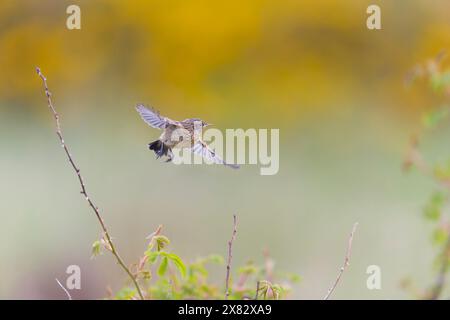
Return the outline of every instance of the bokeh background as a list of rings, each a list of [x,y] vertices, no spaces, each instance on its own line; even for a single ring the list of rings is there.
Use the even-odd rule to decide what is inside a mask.
[[[39,65],[48,79],[55,105],[61,114],[65,137],[125,261],[135,261],[145,249],[145,237],[161,223],[172,242],[171,249],[187,260],[213,253],[225,255],[232,228],[232,213],[239,216],[238,234],[234,246],[234,265],[239,265],[250,259],[262,263],[262,250],[267,247],[280,270],[299,273],[304,280],[295,287],[291,298],[307,299],[322,298],[334,280],[343,260],[349,233],[354,222],[359,222],[350,265],[333,297],[343,299],[368,299],[411,298],[398,286],[402,277],[411,276],[420,287],[430,284],[433,278],[432,259],[435,253],[429,243],[430,231],[420,212],[432,189],[432,182],[418,173],[404,175],[401,165],[410,134],[419,129],[421,113],[435,101],[422,87],[404,88],[403,79],[412,66],[450,47],[450,3],[444,0],[378,1],[276,1],[272,0],[222,1],[193,0],[189,1],[31,1],[2,0],[0,10],[0,298],[66,298],[54,279],[64,280],[67,265],[79,264],[82,271],[82,290],[71,293],[76,298],[105,298],[107,285],[116,291],[126,278],[109,254],[90,260],[91,244],[101,235],[98,223],[79,192],[79,187],[54,134],[54,127],[35,67]],[[217,128],[280,128],[280,172],[273,176],[260,176],[258,166],[247,165],[236,171],[220,166],[181,166],[159,163],[146,147],[160,133],[145,126],[133,108],[139,101],[154,106],[170,118],[179,119],[196,116],[215,124]],[[444,128],[423,147],[435,158],[444,157],[450,131]],[[382,31],[369,31],[366,27],[366,7],[377,3],[382,9]],[[81,6],[82,30],[66,29],[66,7],[72,3]],[[382,290],[366,289],[366,266],[376,264],[382,270]],[[225,269],[216,268],[213,274],[219,284],[224,281]]]

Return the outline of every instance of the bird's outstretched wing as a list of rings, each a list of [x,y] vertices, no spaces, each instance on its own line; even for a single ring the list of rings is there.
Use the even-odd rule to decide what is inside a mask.
[[[144,121],[149,125],[152,127],[160,129],[164,129],[168,123],[172,123],[173,121],[167,118],[160,115],[157,111],[152,108],[151,110],[147,108],[143,105],[139,103],[136,107],[136,109],[139,113]]]
[[[223,159],[216,155],[214,151],[209,148],[206,143],[202,141],[197,141],[191,149],[191,151],[195,154],[199,155],[208,160],[214,163],[218,164],[222,164],[226,166],[228,166],[234,169],[239,169],[240,165],[230,164],[226,163]]]

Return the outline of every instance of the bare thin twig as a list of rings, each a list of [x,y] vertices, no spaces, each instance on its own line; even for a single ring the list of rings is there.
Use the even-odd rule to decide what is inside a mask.
[[[337,277],[331,288],[328,291],[324,298],[324,300],[328,300],[338,284],[345,270],[349,265],[349,262],[351,254],[353,238],[354,234],[356,231],[358,224],[359,223],[355,223],[352,230],[348,241],[348,245],[344,262],[343,266],[341,267]]]
[[[40,68],[38,66],[36,69],[38,75],[41,79],[44,87],[48,106],[52,113],[55,121],[56,129],[56,133],[64,150],[69,162],[70,163],[78,178],[81,189],[80,193],[84,196],[89,205],[92,209],[103,231],[106,240],[117,262],[127,274],[130,278],[136,289],[140,298],[144,300],[144,297],[135,276],[126,265],[115,248],[105,224],[100,214],[99,209],[93,202],[89,196],[85,184],[78,167],[75,163],[71,154],[65,142],[61,128],[59,115],[53,105],[51,92],[49,90],[46,77],[41,72]]]
[[[230,294],[229,287],[230,273],[232,258],[232,248],[233,242],[236,236],[237,230],[237,219],[236,215],[233,215],[233,222],[234,220],[233,227],[233,231],[232,236],[229,242],[228,243],[228,259],[227,263],[226,282],[226,286],[225,299],[227,300]]]
[[[72,300],[72,298],[70,294],[67,289],[63,286],[57,278],[55,278],[55,279],[59,286],[63,289],[67,296],[69,300]]]

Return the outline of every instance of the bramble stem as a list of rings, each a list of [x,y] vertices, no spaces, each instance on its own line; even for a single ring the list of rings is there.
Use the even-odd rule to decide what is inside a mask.
[[[353,238],[354,234],[356,231],[358,224],[359,223],[355,223],[352,230],[349,238],[348,243],[347,249],[344,261],[344,263],[340,269],[340,270],[336,279],[332,286],[328,291],[325,297],[324,296],[324,300],[328,300],[331,295],[337,286],[345,270],[349,265],[350,258],[351,254]]]
[[[232,236],[229,242],[228,243],[228,258],[227,263],[226,282],[226,286],[225,299],[227,300],[230,294],[229,287],[230,273],[232,258],[232,248],[233,242],[236,236],[237,230],[237,219],[236,215],[233,215],[233,229]]]
[[[42,74],[40,69],[38,66],[36,69],[38,75],[41,79],[44,87],[48,106],[51,111],[55,121],[56,129],[56,133],[64,150],[69,162],[70,163],[78,178],[81,189],[80,193],[84,196],[89,205],[92,209],[103,231],[106,241],[110,248],[111,253],[112,253],[121,267],[127,274],[136,288],[140,299],[145,300],[141,289],[138,284],[135,276],[126,265],[121,257],[112,241],[106,226],[100,214],[99,209],[93,202],[89,196],[83,179],[80,170],[74,161],[72,156],[65,142],[61,128],[59,115],[53,105],[51,92],[49,90],[46,77]]]

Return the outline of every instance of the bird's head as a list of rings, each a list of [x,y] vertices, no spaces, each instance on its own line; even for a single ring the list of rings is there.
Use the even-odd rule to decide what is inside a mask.
[[[202,121],[202,126],[205,127],[212,125],[204,121]]]

